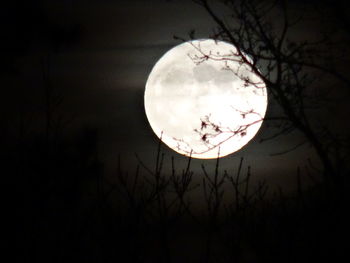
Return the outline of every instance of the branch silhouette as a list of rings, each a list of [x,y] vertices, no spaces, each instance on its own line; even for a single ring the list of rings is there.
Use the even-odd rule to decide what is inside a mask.
[[[291,33],[296,26],[303,22],[303,15],[293,16],[286,1],[263,2],[255,0],[222,1],[224,5],[230,12],[230,17],[223,17],[215,10],[213,1],[205,0],[195,0],[194,2],[202,6],[217,26],[210,37],[216,41],[221,40],[232,44],[237,48],[231,54],[220,54],[203,50],[200,45],[193,45],[194,49],[201,54],[191,57],[196,66],[208,60],[221,61],[225,64],[224,70],[228,70],[244,81],[245,85],[252,85],[258,89],[260,83],[254,83],[249,79],[239,74],[239,70],[231,68],[228,61],[237,62],[248,69],[266,84],[270,96],[270,100],[276,103],[281,110],[280,123],[274,118],[275,127],[279,129],[276,133],[262,140],[273,139],[297,129],[306,139],[291,149],[282,152],[288,152],[306,143],[312,146],[322,165],[322,174],[326,180],[341,186],[345,173],[336,168],[342,165],[348,157],[346,145],[347,137],[336,135],[330,126],[315,123],[312,110],[321,110],[323,103],[329,103],[328,93],[330,88],[325,92],[314,93],[315,86],[321,84],[323,75],[333,76],[338,82],[350,86],[350,79],[335,68],[337,56],[330,57],[331,51],[326,49],[332,45],[330,38],[324,35],[315,40],[297,39],[293,38]],[[225,127],[221,127],[204,117],[201,121],[204,126],[210,127],[217,132],[207,133],[201,129],[197,131],[202,137],[203,141],[225,131]],[[279,12],[281,19],[277,22],[269,18],[272,12]],[[226,131],[232,132],[233,136],[245,131],[247,127],[234,131]],[[208,145],[210,149],[216,146]],[[338,141],[333,139],[339,137]]]

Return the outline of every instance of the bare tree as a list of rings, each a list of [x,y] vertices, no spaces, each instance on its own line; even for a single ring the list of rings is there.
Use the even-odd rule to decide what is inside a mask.
[[[303,14],[295,16],[287,5],[287,1],[227,0],[220,1],[230,13],[228,17],[220,15],[216,10],[214,1],[204,0],[192,0],[204,8],[217,25],[210,37],[216,40],[221,40],[233,44],[237,49],[234,56],[220,55],[201,50],[201,55],[193,58],[194,63],[199,64],[207,60],[216,60],[229,61],[236,60],[245,65],[266,84],[271,99],[282,110],[277,116],[267,116],[264,120],[272,120],[280,130],[271,136],[271,139],[298,129],[306,139],[291,149],[292,150],[306,143],[312,146],[322,164],[322,174],[326,180],[340,185],[345,173],[342,167],[347,156],[346,146],[348,138],[335,133],[330,127],[320,121],[315,121],[314,109],[321,109],[332,90],[317,87],[323,81],[322,76],[329,76],[346,87],[350,85],[350,80],[336,68],[336,56],[332,55],[331,48],[334,44],[329,37],[322,35],[316,39],[310,40],[293,38],[292,33],[295,27],[303,22]],[[198,131],[201,135],[203,140],[226,131],[207,118],[202,120],[202,129]],[[232,131],[233,137],[244,132],[247,127],[242,127],[242,130]],[[210,126],[215,133],[207,133],[204,128]],[[247,78],[245,80],[248,85],[257,85]],[[271,19],[271,15],[275,18],[277,13],[279,19]],[[230,70],[235,74],[234,69],[228,68]]]

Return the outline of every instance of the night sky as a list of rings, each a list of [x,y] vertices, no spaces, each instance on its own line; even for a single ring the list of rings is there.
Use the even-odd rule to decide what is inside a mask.
[[[9,57],[13,72],[6,74],[5,78],[11,88],[7,88],[1,104],[6,113],[4,118],[12,121],[18,118],[19,103],[18,94],[23,93],[25,113],[28,118],[32,129],[39,128],[44,106],[43,61],[49,64],[49,76],[52,87],[57,95],[62,97],[62,102],[58,108],[63,120],[66,119],[70,128],[85,126],[98,128],[99,144],[99,152],[108,173],[113,173],[118,154],[122,155],[123,163],[133,168],[137,163],[135,152],[147,163],[153,163],[157,144],[157,139],[150,128],[145,115],[143,101],[144,88],[148,75],[156,62],[168,49],[182,42],[173,38],[174,35],[186,38],[191,30],[195,30],[195,38],[204,38],[210,36],[215,25],[203,8],[190,1],[133,1],[49,1],[26,3],[21,7],[11,6],[5,17],[8,26],[4,31],[10,35],[4,43],[14,50],[13,59]],[[296,167],[305,165],[305,159],[313,156],[313,151],[306,146],[302,147],[288,154],[271,157],[270,155],[287,150],[303,140],[297,133],[260,144],[260,139],[270,135],[271,131],[264,123],[257,136],[242,150],[222,159],[222,169],[229,169],[232,163],[237,163],[241,157],[245,158],[247,164],[254,165],[253,170],[256,177],[269,179],[275,185],[289,186],[293,183]],[[315,32],[315,23],[318,30],[320,25],[311,20],[309,27],[299,27],[298,37],[308,37]],[[164,144],[164,150],[169,158],[173,156],[182,163],[187,159],[170,150]],[[215,161],[195,161],[194,169],[199,169],[199,164],[213,165]],[[267,113],[274,114],[274,108],[270,105]],[[298,7],[302,3],[292,2],[291,7]],[[281,170],[284,174],[283,179],[280,175]],[[17,125],[12,122],[11,127]]]
[[[97,141],[98,157],[102,164],[105,177],[112,181],[118,167],[119,157],[123,168],[133,174],[139,162],[134,154],[137,154],[144,164],[154,168],[155,163],[158,139],[149,125],[145,114],[143,100],[145,85],[148,75],[159,58],[169,49],[182,42],[173,36],[189,39],[189,33],[195,29],[195,38],[206,38],[212,34],[215,23],[202,7],[189,0],[68,0],[57,1],[14,1],[1,8],[1,34],[3,38],[1,48],[2,63],[1,67],[2,89],[0,105],[3,138],[8,151],[16,151],[15,145],[20,137],[21,127],[28,136],[38,134],[45,129],[45,87],[50,86],[54,98],[61,101],[52,115],[55,120],[60,120],[59,129],[68,136],[75,136],[82,129],[97,130]],[[276,131],[265,121],[256,137],[243,149],[220,160],[220,170],[236,171],[241,158],[244,158],[243,168],[245,172],[250,165],[254,184],[263,179],[270,185],[270,189],[282,188],[287,192],[297,187],[296,175],[298,166],[304,174],[309,157],[317,167],[318,162],[313,149],[307,144],[285,154],[276,154],[292,148],[306,139],[297,131],[260,143],[261,139],[271,136]],[[338,8],[329,1],[288,1],[292,10],[305,10],[305,21],[292,32],[295,39],[313,39],[319,32],[333,29],[341,47],[337,50],[347,55],[346,44],[350,36],[347,22],[337,17]],[[337,131],[345,133],[349,127],[347,101],[349,91],[331,78],[323,77],[322,85],[333,88],[329,96],[336,101],[325,109],[315,111],[313,119],[320,119]],[[188,159],[162,145],[162,150],[165,154],[164,170],[171,171],[170,160],[172,156],[181,171]],[[195,181],[201,182],[202,177],[201,163],[209,170],[215,170],[215,160],[193,160],[192,165]],[[338,68],[345,73],[349,57],[343,56],[337,63]],[[272,116],[279,112],[272,101],[268,107],[267,116]],[[218,14],[226,14],[227,10],[221,6],[217,5]],[[310,11],[318,2],[320,14]],[[311,181],[305,175],[305,185]],[[277,15],[273,20],[280,21]]]

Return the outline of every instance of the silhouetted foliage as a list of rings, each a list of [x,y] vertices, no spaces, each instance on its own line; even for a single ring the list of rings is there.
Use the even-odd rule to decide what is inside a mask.
[[[191,44],[201,55],[191,58],[195,64],[200,64],[207,60],[238,61],[250,69],[251,73],[257,75],[267,86],[271,103],[280,107],[278,113],[271,113],[263,119],[269,120],[277,130],[271,137],[262,140],[273,139],[281,135],[287,134],[294,130],[301,132],[306,139],[285,152],[289,152],[307,143],[313,147],[322,165],[321,172],[330,185],[342,186],[348,169],[345,164],[349,157],[349,139],[348,135],[335,130],[317,117],[325,112],[325,108],[338,103],[329,99],[335,88],[322,86],[323,75],[333,79],[334,85],[349,87],[350,81],[346,74],[338,68],[340,59],[335,50],[341,41],[325,33],[313,38],[308,38],[304,36],[296,37],[292,35],[295,27],[305,23],[306,11],[290,9],[287,1],[258,1],[254,0],[244,1],[219,1],[230,14],[225,16],[216,10],[216,2],[208,0],[193,0],[202,6],[217,25],[210,37],[214,39],[228,42],[234,45],[237,49],[233,57],[229,55],[212,54],[201,49],[200,45]],[[244,136],[246,128],[230,131],[216,123],[212,122],[208,116],[202,120],[202,128],[197,131],[204,142],[223,133],[231,132],[233,136]],[[222,70],[231,70],[234,75],[239,73],[227,64]],[[257,84],[246,78],[247,85],[253,85],[259,88]],[[208,145],[209,150],[220,145]],[[211,127],[213,132],[204,130],[207,127]],[[243,112],[243,117],[253,112]],[[315,6],[313,12],[318,11]],[[193,38],[193,31],[189,37]],[[348,94],[343,91],[338,92],[340,93]],[[175,37],[184,41],[185,39]]]
[[[82,133],[55,153],[49,172],[45,171],[45,164],[41,162],[40,154],[34,155],[30,152],[25,170],[26,186],[24,193],[27,198],[25,202],[25,211],[26,217],[24,231],[24,254],[25,260],[64,262],[75,260],[106,262],[116,261],[131,262],[182,262],[186,260],[193,262],[278,262],[282,259],[287,262],[311,262],[323,259],[336,260],[345,254],[346,243],[341,241],[345,234],[344,229],[347,218],[344,213],[346,201],[332,198],[321,184],[302,189],[302,181],[297,182],[300,188],[295,194],[287,196],[278,191],[271,197],[266,197],[268,187],[265,181],[252,185],[251,180],[251,168],[246,166],[242,157],[235,172],[221,171],[219,159],[213,172],[209,172],[206,167],[202,165],[203,179],[200,185],[194,183],[190,157],[187,166],[182,169],[173,164],[171,171],[167,172],[163,169],[164,155],[159,148],[154,169],[140,161],[134,173],[130,173],[122,167],[121,160],[114,181],[104,177],[93,146],[96,141],[90,130]],[[199,200],[191,200],[191,191],[202,190],[202,197],[205,205],[202,211],[196,211],[195,207]],[[27,146],[34,145],[37,150],[39,142],[29,142]],[[89,154],[80,155],[82,147]]]
[[[49,71],[50,59],[44,60],[43,67],[46,92],[44,125],[37,129],[30,127],[23,115],[15,125],[6,119],[1,121],[0,131],[3,186],[12,192],[4,199],[13,207],[13,224],[9,228],[14,230],[14,257],[20,262],[240,262],[316,262],[326,260],[330,262],[346,261],[348,257],[347,229],[349,225],[347,171],[338,161],[347,161],[340,153],[344,144],[342,139],[328,133],[320,134],[308,124],[308,116],[303,117],[304,108],[300,106],[304,97],[299,94],[300,87],[308,88],[295,75],[301,74],[304,61],[300,64],[293,56],[305,48],[305,44],[293,44],[285,50],[293,55],[285,57],[274,49],[275,37],[270,46],[249,45],[249,41],[237,33],[251,32],[248,37],[263,36],[258,24],[249,25],[249,21],[258,22],[255,11],[261,4],[252,5],[252,1],[223,1],[227,3],[239,3],[242,13],[237,13],[247,27],[242,31],[225,31],[226,26],[220,28],[222,20],[217,20],[220,29],[214,37],[229,41],[230,33],[241,49],[249,54],[277,55],[270,66],[276,66],[276,73],[287,74],[286,80],[281,76],[279,82],[272,81],[266,71],[261,73],[266,80],[271,92],[282,108],[287,107],[282,118],[277,117],[282,134],[293,128],[301,129],[314,148],[320,147],[318,154],[331,162],[331,172],[324,161],[324,168],[330,177],[341,176],[343,185],[333,188],[327,187],[328,181],[314,180],[315,171],[310,168],[308,178],[313,180],[312,184],[304,184],[306,176],[297,169],[295,180],[296,191],[288,195],[281,190],[275,192],[264,180],[254,182],[254,169],[243,157],[228,170],[222,170],[218,158],[213,171],[203,164],[201,172],[197,174],[192,170],[193,160],[189,157],[185,166],[180,168],[174,159],[163,154],[160,141],[155,153],[155,164],[148,164],[142,161],[142,156],[137,156],[135,167],[123,167],[123,153],[115,161],[118,165],[113,177],[106,177],[103,163],[99,155],[99,130],[91,126],[82,126],[74,131],[65,125],[55,109],[60,106],[61,98],[52,87]],[[202,131],[212,126],[217,133],[222,128],[208,119],[202,119]],[[285,70],[277,69],[282,65],[280,59],[288,59]],[[330,69],[324,69],[322,64],[321,70],[342,78]],[[207,1],[197,1],[210,11]],[[294,78],[294,82],[285,81],[289,78]],[[6,59],[13,60],[11,53]],[[309,67],[318,67],[315,63]]]

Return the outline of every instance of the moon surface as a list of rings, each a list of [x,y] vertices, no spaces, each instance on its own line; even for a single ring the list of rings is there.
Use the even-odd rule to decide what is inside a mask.
[[[201,159],[208,159],[226,156],[239,150],[253,138],[261,126],[267,107],[267,96],[266,85],[259,76],[254,73],[249,64],[251,60],[247,55],[238,52],[235,46],[226,42],[209,39],[201,39],[183,43],[174,47],[164,54],[154,66],[147,80],[144,97],[145,110],[150,125],[157,136],[170,148],[181,154]]]

